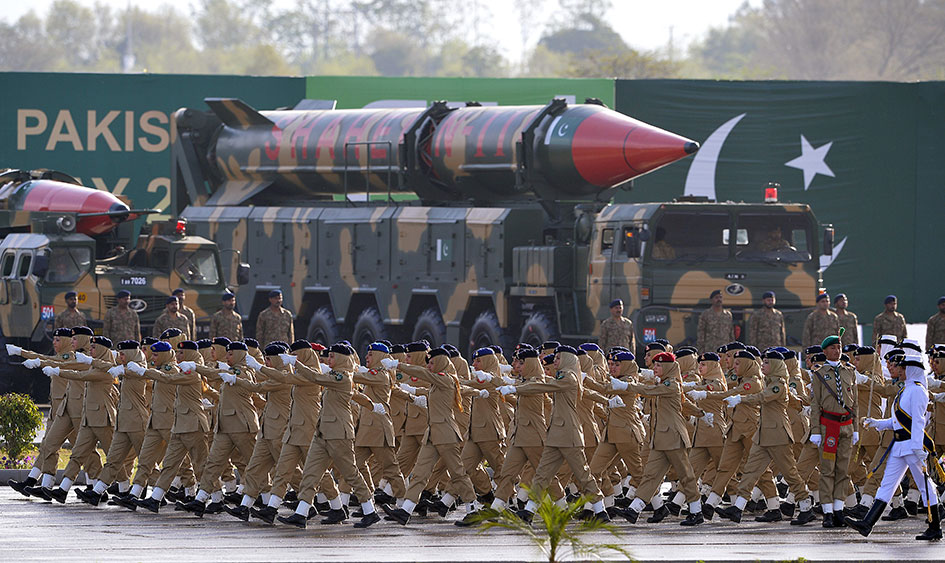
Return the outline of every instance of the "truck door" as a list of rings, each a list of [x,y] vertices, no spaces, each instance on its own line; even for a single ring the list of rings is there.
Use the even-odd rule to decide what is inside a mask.
[[[615,226],[613,244],[610,254],[610,264],[608,269],[610,276],[608,283],[610,290],[609,300],[622,299],[627,310],[637,310],[640,306],[639,290],[641,279],[641,272],[639,264],[642,247],[640,239],[641,230],[638,226],[628,223]]]
[[[9,308],[10,313],[8,322],[4,329],[4,334],[9,337],[27,337],[31,335],[37,319],[31,310],[32,306],[26,282],[26,278],[30,275],[34,252],[30,249],[8,249],[0,259],[0,273],[2,273],[3,297],[3,305]]]

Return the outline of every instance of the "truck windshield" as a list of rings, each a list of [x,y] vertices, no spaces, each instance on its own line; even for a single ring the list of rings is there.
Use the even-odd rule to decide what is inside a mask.
[[[209,249],[199,249],[193,250],[179,249],[175,256],[175,269],[178,275],[187,283],[193,285],[216,285],[219,281],[216,254]]]
[[[91,263],[91,249],[86,247],[57,247],[50,250],[49,265],[44,281],[51,283],[75,283],[82,275],[88,271]]]
[[[810,249],[812,244],[809,223],[806,216],[799,214],[752,214],[746,213],[739,215],[737,220],[736,259],[740,261],[772,261],[805,262],[812,260]]]
[[[663,261],[723,261],[729,258],[728,242],[723,241],[723,232],[729,228],[729,214],[723,213],[666,212],[660,219],[654,233],[651,254],[651,259]]]

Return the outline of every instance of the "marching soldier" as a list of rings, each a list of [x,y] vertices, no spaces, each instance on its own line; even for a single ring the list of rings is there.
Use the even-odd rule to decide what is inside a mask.
[[[635,350],[635,336],[633,328],[633,324],[631,320],[623,316],[624,306],[622,299],[616,299],[610,303],[610,310],[611,316],[601,322],[599,345],[605,352],[610,350],[613,346],[621,346],[631,350]]]
[[[825,293],[820,293],[816,299],[816,307],[808,316],[805,322],[802,340],[802,346],[805,348],[815,345],[819,345],[825,338],[831,335],[835,335],[839,333],[840,325],[838,315],[829,309],[829,296]]]
[[[841,343],[844,347],[850,344],[858,344],[857,338],[858,330],[858,319],[856,314],[848,310],[849,301],[845,294],[841,293],[834,297],[835,312],[838,318],[840,327],[844,329],[844,333],[841,339]]]
[[[172,292],[172,296],[177,297],[179,305],[178,311],[185,316],[189,320],[190,326],[189,334],[191,339],[196,340],[197,336],[196,329],[196,322],[195,312],[185,304],[186,293],[183,288],[177,288]]]
[[[711,484],[714,480],[721,460],[725,437],[728,427],[725,411],[725,404],[720,398],[707,398],[694,402],[705,412],[712,413],[713,424],[708,424],[703,420],[697,420],[689,455],[694,474],[697,479],[702,478],[705,494],[711,492]],[[713,352],[707,352],[698,357],[698,369],[700,380],[694,388],[705,391],[726,391],[727,387],[726,379],[721,368],[719,355]]]
[[[223,294],[221,301],[222,305],[221,309],[211,317],[210,332],[210,338],[224,337],[234,341],[243,340],[242,316],[235,311],[236,299],[234,294],[228,292]],[[257,331],[257,337],[261,336]],[[291,339],[284,342],[292,342]]]
[[[121,290],[116,293],[117,305],[107,311],[104,318],[103,335],[115,342],[130,340],[141,340],[140,324],[137,312],[130,308],[131,294],[128,290]]]
[[[945,344],[945,295],[937,300],[938,312],[929,318],[927,322],[926,339],[925,347],[926,351],[930,351],[937,344]]]
[[[900,341],[907,337],[906,320],[902,314],[897,312],[897,297],[894,295],[888,295],[884,300],[884,311],[874,317],[873,324],[873,339],[874,347],[878,346],[879,336],[886,335],[891,335],[896,337]]]
[[[775,308],[776,296],[773,291],[767,291],[762,296],[763,308],[751,316],[749,320],[749,342],[761,350],[782,346],[786,343],[784,320],[783,314]]]
[[[157,317],[152,328],[152,335],[156,337],[160,336],[169,328],[178,328],[184,336],[183,340],[192,340],[193,334],[190,319],[179,311],[179,302],[176,296],[171,296],[166,299],[165,309],[163,313]]]
[[[282,291],[278,289],[269,291],[269,298],[270,306],[259,313],[257,320],[255,335],[261,346],[265,346],[274,341],[294,342],[293,314],[282,306],[283,298]]]
[[[55,318],[54,323],[54,329],[65,328],[71,328],[77,326],[87,326],[86,316],[77,309],[77,293],[74,291],[70,291],[65,294],[66,310]]]
[[[698,333],[697,346],[700,352],[709,352],[714,351],[725,344],[734,340],[734,330],[733,319],[731,311],[723,308],[723,299],[722,292],[716,289],[710,293],[710,308],[700,313],[698,323]]]

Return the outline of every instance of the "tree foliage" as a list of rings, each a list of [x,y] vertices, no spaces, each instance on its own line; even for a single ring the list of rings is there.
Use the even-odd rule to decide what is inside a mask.
[[[31,449],[33,440],[42,421],[42,416],[38,408],[28,395],[13,393],[0,396],[0,437],[3,441],[3,448],[12,460],[18,460]]]

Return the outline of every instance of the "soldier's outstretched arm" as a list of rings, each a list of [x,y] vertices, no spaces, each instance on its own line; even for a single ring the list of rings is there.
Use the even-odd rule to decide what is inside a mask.
[[[81,371],[60,369],[59,376],[66,379],[82,381],[91,381],[95,382],[102,381],[112,381],[113,377],[105,371],[94,369]]]

